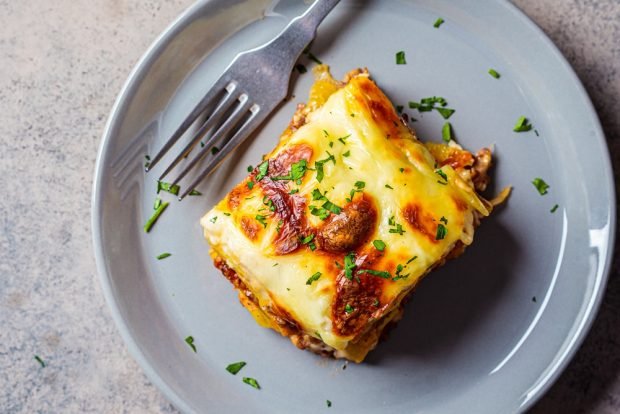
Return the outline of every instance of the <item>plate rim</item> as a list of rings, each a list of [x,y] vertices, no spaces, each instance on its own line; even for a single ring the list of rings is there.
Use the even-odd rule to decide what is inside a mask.
[[[103,234],[100,220],[103,201],[101,189],[105,170],[103,159],[112,137],[112,132],[124,106],[135,88],[144,77],[151,64],[160,54],[167,43],[185,26],[186,20],[192,19],[195,13],[213,0],[197,0],[178,15],[152,42],[131,70],[115,100],[104,128],[95,163],[91,201],[91,229],[96,268],[100,286],[115,324],[130,354],[139,365],[148,378],[175,407],[183,412],[195,412],[169,385],[149,361],[130,332],[130,326],[121,313],[107,271],[103,249]],[[577,322],[583,322],[581,329],[565,339],[564,344],[570,342],[560,361],[547,365],[553,370],[543,378],[543,382],[518,408],[524,412],[529,409],[545,395],[565,370],[583,344],[599,311],[606,289],[612,264],[616,235],[616,200],[615,183],[609,148],[600,120],[586,89],[573,68],[559,49],[543,30],[517,6],[508,0],[501,0],[501,4],[510,15],[529,28],[565,70],[587,110],[587,114],[592,121],[597,142],[601,147],[604,155],[600,161],[604,166],[606,183],[603,187],[609,195],[610,205],[605,206],[609,216],[609,231],[607,241],[608,251],[600,271],[593,280],[598,281],[589,298],[583,302],[588,309]]]

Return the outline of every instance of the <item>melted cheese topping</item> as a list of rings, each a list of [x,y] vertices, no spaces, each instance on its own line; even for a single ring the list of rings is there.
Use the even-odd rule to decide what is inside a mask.
[[[314,87],[314,107],[300,128],[288,128],[277,147],[264,159],[270,160],[268,175],[256,184],[256,170],[201,219],[205,235],[217,255],[223,258],[254,295],[261,309],[283,311],[305,332],[339,351],[355,348],[355,344],[366,331],[368,324],[394,313],[403,298],[428,271],[442,261],[458,242],[468,246],[473,240],[474,213],[485,216],[490,213],[470,184],[465,182],[448,164],[437,171],[435,159],[429,151],[400,120],[391,104],[365,72],[352,77],[342,88],[320,80]],[[361,244],[347,251],[323,251],[318,238],[327,221],[311,213],[310,206],[321,207],[325,200],[313,200],[313,191],[317,189],[332,203],[343,209],[354,200],[369,199],[376,212],[376,218]],[[270,201],[267,181],[277,182],[301,203],[301,220],[293,239],[315,234],[318,248],[312,251],[310,243],[297,245],[291,252],[279,255],[276,241],[290,219],[278,213],[280,206]],[[357,273],[373,284],[373,304],[357,302],[341,286],[358,282],[348,279],[342,267],[346,254],[353,252],[359,268],[389,273],[389,280],[367,273]],[[292,154],[300,154],[309,168],[299,181],[270,179],[278,158],[287,166],[284,177],[290,170]],[[352,323],[358,311],[362,321],[357,328],[343,329],[342,320]],[[382,240],[387,247],[381,253],[374,247],[372,240]],[[323,166],[324,178],[318,182],[317,160]],[[308,279],[318,272],[322,275],[308,285]],[[267,323],[264,316],[256,315],[263,325]],[[362,259],[371,255],[373,259],[366,263]],[[441,226],[446,234],[441,238]],[[318,98],[321,90],[328,91]]]

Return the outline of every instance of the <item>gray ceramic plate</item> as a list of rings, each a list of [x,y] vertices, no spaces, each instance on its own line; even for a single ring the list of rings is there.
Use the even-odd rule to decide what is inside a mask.
[[[365,66],[397,105],[432,95],[445,96],[457,112],[450,118],[459,141],[470,150],[494,144],[497,157],[492,193],[509,184],[515,187],[508,204],[481,225],[474,244],[463,256],[435,272],[422,282],[399,325],[362,365],[347,365],[298,350],[284,338],[258,326],[240,305],[231,286],[213,267],[197,220],[245,174],[275,142],[299,102],[304,101],[312,81],[310,72],[292,80],[293,98],[284,104],[250,144],[238,151],[200,190],[206,195],[172,203],[148,236],[141,227],[152,213],[157,172],[144,176],[144,154],[153,154],[237,52],[263,43],[306,7],[302,1],[280,2],[211,0],[194,5],[158,39],[132,73],[113,110],[103,138],[96,171],[93,205],[94,244],[104,292],[127,345],[153,382],[183,411],[219,413],[414,412],[437,413],[471,412],[480,413],[517,412],[531,406],[559,374],[584,337],[600,302],[611,257],[615,215],[611,169],[603,134],[589,99],[569,66],[544,34],[511,4],[495,0],[475,1],[342,1],[322,25],[311,51],[330,65],[337,78],[352,68]],[[439,140],[443,121],[437,113],[411,114],[419,119],[415,125],[421,138]],[[515,133],[511,129],[520,115],[528,116],[537,132]],[[548,194],[541,197],[530,182],[540,176],[551,185]],[[234,377],[224,369],[229,362],[247,361],[242,373]],[[258,391],[241,382],[242,375],[256,378],[263,388]],[[408,65],[395,65],[395,51],[405,50]],[[183,341],[189,334],[195,338],[196,354]],[[498,81],[487,74],[490,67],[502,73]],[[439,15],[446,21],[438,30],[432,26]],[[173,256],[160,262],[154,258],[164,251]]]

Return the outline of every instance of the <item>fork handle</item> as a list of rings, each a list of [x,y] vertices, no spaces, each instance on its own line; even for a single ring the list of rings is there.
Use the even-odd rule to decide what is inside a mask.
[[[291,71],[293,66],[302,52],[310,43],[316,35],[316,31],[318,26],[329,12],[338,4],[340,0],[316,0],[308,10],[303,14],[293,19],[281,33],[273,40],[263,47],[267,50],[280,58],[280,64],[289,67]]]

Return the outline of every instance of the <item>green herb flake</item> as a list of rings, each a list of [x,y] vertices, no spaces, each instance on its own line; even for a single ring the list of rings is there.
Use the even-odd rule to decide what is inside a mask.
[[[405,169],[401,167],[400,169],[399,167],[399,171],[402,173],[404,173]]]
[[[556,204],[551,208],[550,212],[553,213],[555,213],[559,207],[559,206],[560,205]]]
[[[449,143],[453,138],[452,127],[450,122],[445,122],[442,129],[442,138],[444,142]]]
[[[268,171],[269,163],[268,161],[265,161],[259,165],[258,168],[259,172],[256,176],[256,178],[255,178],[257,182],[261,180],[267,175]]]
[[[161,254],[156,257],[157,260],[162,260],[167,258],[171,256],[173,254],[166,252]]]
[[[491,69],[488,70],[489,75],[496,79],[499,79],[501,77],[500,73],[499,73],[495,70],[491,68]]]
[[[533,126],[529,123],[528,119],[524,116],[520,116],[517,121],[513,129],[514,132],[526,132],[531,130]]]
[[[315,236],[314,234],[310,234],[302,239],[301,242],[302,244],[306,244],[311,243]]]
[[[331,407],[332,406],[332,402],[330,400],[326,400],[326,403],[327,407]]]
[[[267,227],[266,216],[257,214],[255,217],[256,220],[263,225],[264,229],[265,228]]]
[[[239,361],[239,362],[232,363],[227,366],[226,369],[227,371],[233,375],[236,375],[246,364],[247,363],[243,361]]]
[[[381,240],[374,240],[373,243],[374,247],[379,251],[383,252],[385,250],[386,246],[385,242]]]
[[[253,171],[253,169],[254,169],[252,165],[249,165],[247,168],[247,172],[249,173]]]
[[[325,203],[321,207],[335,214],[340,214],[341,210],[341,208],[333,203],[329,201],[325,201]]]
[[[439,221],[447,225],[448,223],[448,219],[443,216],[442,216]]]
[[[436,240],[443,240],[445,237],[447,233],[447,230],[445,226],[444,225],[440,223],[441,224],[438,224],[436,235]]]
[[[350,304],[346,304],[344,309],[347,314],[353,313],[354,309]]]
[[[284,223],[283,220],[279,220],[276,227],[276,232],[279,233],[280,233],[282,227]]]
[[[326,130],[322,130],[325,137],[329,137],[330,135]]]
[[[243,377],[243,382],[257,389],[261,389],[260,385],[259,384],[256,379],[248,377]]]
[[[46,367],[46,363],[37,355],[34,355],[34,359],[40,364],[41,368],[45,368]]]
[[[373,275],[381,278],[388,279],[392,276],[391,275],[390,273],[386,271],[382,271],[370,269],[362,269],[357,272],[359,274],[365,273]]]
[[[215,223],[217,220],[218,216],[214,216],[209,220],[211,223]]]
[[[158,193],[159,195],[160,191],[164,191],[170,193],[174,195],[178,195],[180,190],[180,188],[178,184],[172,185],[169,183],[161,181],[157,181],[157,195]]]
[[[248,181],[247,184],[247,186],[250,190],[253,189],[253,188],[255,184],[253,181]]]
[[[310,285],[315,281],[319,280],[322,274],[321,272],[317,272],[315,273],[307,279],[306,284],[306,285]]]
[[[322,220],[326,220],[329,216],[330,212],[324,208],[320,208],[315,206],[310,206],[310,211],[312,215],[317,216]]]
[[[433,108],[445,119],[449,119],[455,111],[454,109],[446,108]]]
[[[385,184],[385,188],[392,189],[393,191],[394,188],[388,184]]]
[[[158,196],[155,200],[153,207],[154,210],[156,210],[161,206],[162,202],[162,201]]]
[[[231,213],[224,212],[223,215],[227,216],[231,216]]]
[[[397,65],[402,65],[406,64],[406,60],[405,53],[404,51],[398,51],[395,56]]]
[[[220,150],[218,147],[214,146],[211,149],[211,153],[212,155],[216,155]]]
[[[143,228],[146,233],[150,232],[151,229],[165,209],[169,206],[169,202],[163,202],[154,212],[152,216],[148,219]]]
[[[196,347],[194,343],[194,339],[193,336],[187,336],[185,339],[185,341],[192,350],[196,353],[197,351]]]
[[[273,180],[291,180],[297,182],[299,185],[307,169],[307,162],[304,158],[298,162],[292,164],[291,169],[288,175],[284,176],[276,176],[270,178]]]
[[[417,255],[412,257],[405,263],[408,264],[417,259],[418,257]]]
[[[403,112],[404,106],[402,105],[398,105],[397,104],[396,109],[399,114]]]
[[[350,155],[350,150],[347,151],[342,154],[343,157],[349,157]]]
[[[355,260],[355,252],[351,252],[344,256],[344,265],[345,275],[347,279],[352,280],[353,278],[353,271],[354,271],[356,267]]]
[[[541,195],[545,195],[547,194],[550,187],[542,178],[536,177],[532,182],[532,183],[539,193]]]
[[[302,64],[297,64],[295,67],[296,70],[301,74],[303,74],[307,72],[307,68]]]
[[[299,189],[293,189],[289,191],[290,196],[291,195],[295,194],[299,192]]]
[[[438,17],[434,24],[433,23],[434,28],[438,28],[445,22],[443,18],[439,17]]]
[[[187,195],[192,196],[201,196],[202,194],[202,193],[196,190],[193,190]]]
[[[346,139],[348,139],[351,135],[352,134],[348,134],[348,135],[341,137],[338,138],[338,142],[339,141],[344,145],[346,145]]]
[[[436,172],[435,173],[440,176],[440,177],[446,181],[448,181],[448,177],[442,169],[438,169],[434,171]]]

